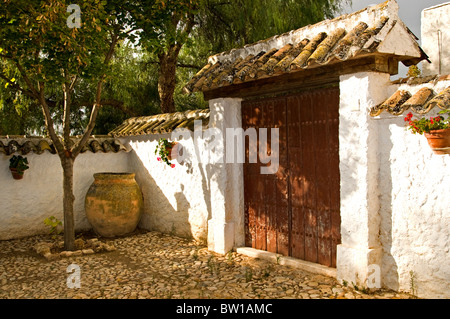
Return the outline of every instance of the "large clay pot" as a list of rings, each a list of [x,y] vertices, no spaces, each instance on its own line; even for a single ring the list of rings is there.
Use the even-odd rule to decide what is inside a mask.
[[[139,223],[143,209],[143,199],[141,191],[135,179],[135,174],[131,173],[98,173],[94,175],[94,181],[87,193],[85,199],[85,210],[87,218],[96,233],[105,237],[114,237],[126,235],[134,231]]]
[[[450,154],[450,128],[445,129],[430,131],[430,133],[425,133],[425,135],[429,144],[431,148],[435,154],[440,155]]]

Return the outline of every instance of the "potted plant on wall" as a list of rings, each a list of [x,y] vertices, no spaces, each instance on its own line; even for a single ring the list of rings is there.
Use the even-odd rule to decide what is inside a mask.
[[[405,122],[408,122],[407,127],[413,134],[417,134],[424,135],[427,139],[428,143],[435,154],[441,155],[450,154],[450,110],[445,110],[438,113],[441,114],[448,114],[447,120],[441,115],[434,117],[417,119],[413,119],[413,114],[409,113],[405,118]]]
[[[20,155],[16,156],[15,154],[10,160],[10,165],[9,167],[11,172],[14,179],[18,180],[23,178],[24,171],[28,169],[29,168],[28,164],[28,160]]]
[[[174,169],[175,165],[175,164],[171,163],[171,161],[176,159],[178,152],[179,144],[176,142],[170,142],[166,139],[162,138],[158,141],[158,144],[155,150],[155,154],[158,155],[157,160],[165,163]]]

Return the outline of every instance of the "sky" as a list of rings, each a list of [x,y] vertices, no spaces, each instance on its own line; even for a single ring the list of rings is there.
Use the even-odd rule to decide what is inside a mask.
[[[399,15],[402,20],[415,35],[420,39],[421,33],[421,29],[420,25],[421,15],[422,10],[430,7],[449,2],[449,0],[396,0],[399,5]],[[351,13],[367,7],[371,5],[378,4],[385,2],[385,0],[353,0],[351,6],[346,6],[344,9],[344,13]]]
[[[421,37],[421,14],[422,10],[431,7],[445,3],[449,3],[449,0],[397,0],[399,7],[399,15],[401,19],[406,25],[419,39],[419,43],[421,43],[420,39]],[[343,14],[351,13],[365,8],[371,5],[379,4],[385,2],[385,0],[353,0],[351,6],[345,6]],[[400,63],[399,76],[404,77],[408,69]]]

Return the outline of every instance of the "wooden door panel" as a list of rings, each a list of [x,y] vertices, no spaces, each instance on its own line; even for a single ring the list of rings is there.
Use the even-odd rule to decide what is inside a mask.
[[[262,163],[259,159],[257,164],[248,164],[248,145],[244,167],[244,175],[246,244],[261,249],[334,267],[336,266],[336,247],[340,242],[340,218],[339,133],[339,88],[333,88],[302,93],[290,96],[248,102],[244,101],[242,105],[242,113],[243,127],[267,128],[267,152],[272,155],[270,129],[279,128],[279,171],[272,175],[260,175],[260,166],[268,166],[272,163]]]

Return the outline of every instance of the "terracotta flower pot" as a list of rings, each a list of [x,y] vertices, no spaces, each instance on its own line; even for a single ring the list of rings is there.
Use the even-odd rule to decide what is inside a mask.
[[[88,220],[92,226],[95,232],[104,237],[114,237],[126,235],[134,231],[139,223],[143,210],[143,200],[142,193],[135,179],[135,174],[129,173],[99,173],[94,175],[94,181],[87,193],[85,199],[85,212]]]
[[[176,160],[178,156],[179,150],[179,143],[175,142],[174,143],[171,147],[166,148],[166,151],[167,149],[169,155],[168,156],[169,161]]]
[[[14,179],[19,180],[23,179],[23,173],[21,174],[18,172],[16,168],[14,168],[10,167],[10,170]]]
[[[446,128],[448,129],[436,130],[430,131],[430,133],[426,133],[424,134],[431,148],[435,154],[441,155],[450,154],[450,128]]]

